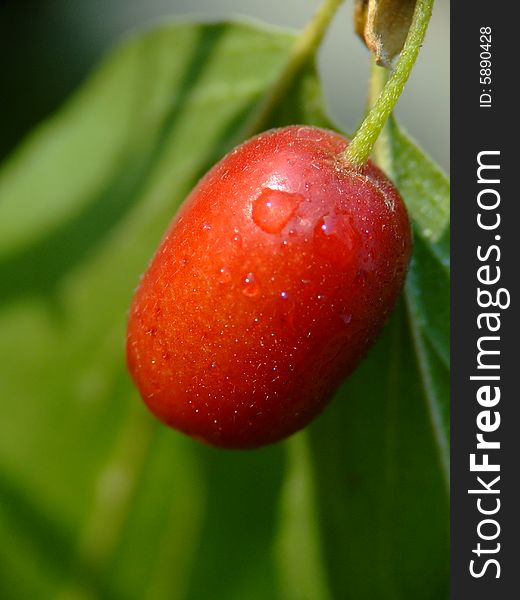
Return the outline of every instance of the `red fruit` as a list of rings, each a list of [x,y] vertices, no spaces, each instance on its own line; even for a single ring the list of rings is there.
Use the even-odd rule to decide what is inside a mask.
[[[127,355],[130,371],[147,405],[164,423],[211,444],[231,448],[255,447],[280,440],[305,426],[325,405],[340,382],[354,369],[379,333],[401,289],[411,249],[409,220],[400,195],[380,170],[369,162],[360,172],[349,168],[338,158],[349,142],[337,133],[313,127],[292,126],[263,133],[230,152],[199,182],[173,221],[134,295],[128,326]]]

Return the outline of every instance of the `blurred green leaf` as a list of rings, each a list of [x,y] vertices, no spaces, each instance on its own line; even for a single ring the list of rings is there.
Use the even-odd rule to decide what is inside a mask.
[[[432,161],[424,155],[392,119],[384,135],[389,138],[392,149],[392,160],[387,166],[407,204],[414,223],[415,242],[413,255],[406,284],[405,294],[411,331],[440,459],[446,481],[449,486],[449,399],[450,325],[449,183],[446,177]]]
[[[0,589],[9,591],[9,598],[264,598],[275,595],[275,573],[271,549],[283,463],[281,446],[245,455],[211,451],[156,424],[143,407],[127,377],[124,361],[125,322],[132,291],[178,205],[202,173],[241,138],[252,111],[283,68],[296,37],[292,34],[239,23],[169,25],[156,28],[126,42],[115,51],[53,119],[41,126],[4,165],[0,174],[0,344],[2,417],[0,427]],[[308,69],[292,92],[302,112],[307,108],[297,89],[318,88],[312,69]]]
[[[126,314],[134,286],[180,202],[207,168],[248,133],[256,108],[282,71],[296,39],[293,34],[242,23],[165,25],[132,38],[115,51],[53,119],[39,127],[0,170],[0,405],[0,596],[9,598],[220,599],[437,598],[447,587],[447,499],[438,444],[447,413],[447,263],[444,237],[448,215],[443,177],[396,127],[391,137],[392,165],[388,165],[416,221],[417,240],[406,293],[407,311],[400,305],[378,344],[352,379],[338,393],[339,398],[309,430],[283,445],[243,454],[208,449],[155,423],[142,406],[128,378],[124,362],[124,335]],[[328,126],[314,64],[305,67],[273,115],[270,126],[298,122]],[[432,409],[440,415],[436,437]]]
[[[279,576],[283,600],[301,600],[305,598],[316,600],[327,600],[331,597],[328,587],[326,569],[321,546],[320,523],[316,518],[317,514],[314,466],[305,431],[291,437],[286,443],[288,458],[287,472],[281,494],[279,527],[276,550],[279,568]]]

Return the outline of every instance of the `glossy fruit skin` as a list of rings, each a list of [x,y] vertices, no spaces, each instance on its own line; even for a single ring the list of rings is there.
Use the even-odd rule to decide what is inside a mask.
[[[188,197],[167,232],[135,292],[128,323],[127,360],[133,378],[146,404],[161,421],[209,444],[229,448],[252,448],[280,440],[305,426],[322,410],[341,381],[354,369],[378,335],[401,290],[411,251],[410,223],[402,199],[384,174],[370,162],[360,171],[347,168],[338,158],[349,142],[337,133],[313,127],[292,126],[265,132],[234,149],[207,173]]]

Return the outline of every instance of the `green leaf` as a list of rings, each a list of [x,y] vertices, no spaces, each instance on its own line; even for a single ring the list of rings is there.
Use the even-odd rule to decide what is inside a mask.
[[[392,119],[385,134],[392,148],[392,161],[388,166],[392,173],[396,184],[407,204],[415,226],[415,236],[414,251],[406,286],[405,294],[413,340],[427,400],[432,424],[446,481],[449,485],[449,361],[450,326],[449,197],[449,184],[446,177],[432,161],[424,155],[397,125]]]
[[[418,234],[404,303],[400,304],[378,345],[309,432],[280,445],[254,452],[234,453],[210,450],[159,425],[147,414],[129,380],[124,362],[125,319],[132,291],[177,207],[205,170],[249,132],[259,106],[283,71],[297,38],[294,34],[244,23],[160,25],[129,40],[113,52],[63,108],[22,144],[0,170],[0,403],[0,589],[9,591],[9,598],[219,599],[437,598],[447,590],[447,498],[439,443],[447,423],[447,327],[446,192],[441,175],[396,127],[389,139],[392,173],[410,209]],[[300,122],[332,127],[323,109],[320,84],[312,60],[304,66],[265,126]]]
[[[350,597],[358,599],[415,598],[432,600],[448,596],[449,503],[426,403],[421,379],[404,308],[400,303],[376,346],[371,350],[367,359],[339,391],[332,404],[312,428],[312,446],[315,458],[316,487],[318,491],[319,519],[323,527],[323,542],[333,598]]]
[[[280,522],[276,550],[278,559],[282,596],[283,600],[327,600],[331,598],[322,554],[319,524],[316,518],[316,495],[314,466],[305,431],[290,438],[286,444],[288,455],[288,469],[281,495]]]

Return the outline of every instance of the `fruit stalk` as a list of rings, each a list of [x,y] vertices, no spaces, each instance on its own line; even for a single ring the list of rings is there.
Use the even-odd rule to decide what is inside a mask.
[[[330,24],[338,9],[344,0],[325,0],[313,17],[301,33],[290,55],[287,63],[281,75],[276,81],[262,103],[244,135],[244,138],[248,138],[262,131],[268,127],[275,108],[284,97],[300,71],[315,53],[321,42]]]
[[[405,44],[393,71],[377,100],[360,126],[351,143],[343,154],[342,159],[352,168],[361,168],[369,158],[375,143],[400,96],[409,77],[416,60],[426,32],[431,15],[434,0],[417,0],[415,11]]]

